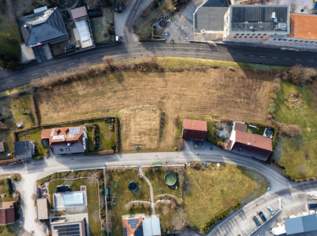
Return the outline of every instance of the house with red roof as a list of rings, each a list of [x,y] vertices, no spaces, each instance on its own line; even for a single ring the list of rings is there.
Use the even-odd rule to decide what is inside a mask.
[[[208,130],[207,127],[207,122],[205,121],[198,120],[184,119],[183,122],[183,131],[182,135],[183,139],[187,140],[200,141],[204,141],[207,137]]]
[[[10,201],[6,202],[0,202],[0,225],[7,225],[15,223],[16,219],[15,202],[16,201]]]
[[[251,133],[247,131],[247,126],[243,123],[238,122],[234,122],[232,131],[229,139],[227,145],[227,149],[235,152],[239,152],[241,154],[255,158],[262,161],[267,161],[271,155],[273,151],[272,143],[272,139],[268,137],[262,135]]]

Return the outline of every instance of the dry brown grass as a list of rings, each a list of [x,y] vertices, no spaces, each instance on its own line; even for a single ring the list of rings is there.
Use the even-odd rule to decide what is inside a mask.
[[[159,148],[160,117],[160,110],[154,106],[146,105],[144,106],[139,106],[137,107],[124,109],[120,111],[121,128],[122,146],[123,150],[137,150],[138,148],[150,150]]]
[[[39,90],[37,96],[43,124],[54,123],[69,120],[74,120],[107,115],[118,115],[120,110],[138,106],[155,105],[160,111],[165,113],[165,123],[163,135],[160,142],[160,149],[174,149],[176,129],[175,122],[176,117],[199,117],[253,121],[261,123],[265,122],[268,114],[268,107],[277,82],[267,79],[273,76],[263,71],[259,73],[237,69],[233,71],[225,68],[216,69],[207,69],[202,72],[196,71],[147,73],[142,72],[115,72],[92,79],[80,80],[65,84],[54,86],[54,89],[44,90]],[[141,127],[143,121],[139,119],[138,121],[134,121],[134,125]]]

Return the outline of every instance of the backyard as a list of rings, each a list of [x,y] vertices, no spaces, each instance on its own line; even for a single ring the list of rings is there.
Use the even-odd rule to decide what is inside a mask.
[[[97,236],[101,235],[102,229],[100,215],[101,204],[103,197],[101,193],[101,190],[103,187],[102,183],[100,183],[100,176],[102,176],[101,172],[94,171],[86,172],[82,171],[82,172],[67,173],[69,172],[62,173],[62,176],[57,175],[48,177],[40,181],[39,183],[42,184],[46,181],[50,181],[48,186],[49,192],[51,199],[58,185],[69,185],[72,191],[76,191],[80,190],[80,186],[85,185],[87,189],[87,201],[88,211],[89,225],[90,235]]]
[[[201,232],[205,232],[219,219],[225,216],[236,207],[261,195],[266,191],[267,184],[264,179],[251,172],[246,171],[230,165],[223,165],[219,166],[212,164],[205,166],[198,164],[193,164],[193,166],[185,168],[181,167],[155,167],[151,169],[145,169],[144,173],[148,177],[152,184],[154,191],[155,199],[172,199],[171,204],[159,204],[155,206],[159,215],[163,232],[169,232],[173,230],[179,230],[188,226]],[[122,231],[121,216],[130,213],[150,213],[149,207],[144,205],[138,205],[131,208],[127,207],[128,203],[133,200],[144,200],[149,201],[149,189],[145,181],[139,178],[137,169],[109,170],[107,172],[107,180],[108,186],[111,190],[111,213],[112,229],[113,235],[119,235]],[[164,175],[172,171],[178,174],[178,184],[176,188],[170,188],[165,184]],[[129,189],[127,184],[131,181],[137,183],[139,191],[133,194]]]

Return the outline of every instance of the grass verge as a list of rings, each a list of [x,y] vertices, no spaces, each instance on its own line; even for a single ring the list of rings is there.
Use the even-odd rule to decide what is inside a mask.
[[[317,87],[317,81],[312,85],[308,85],[301,87],[285,82],[283,82],[280,91],[276,100],[277,108],[275,116],[276,120],[283,123],[295,125],[299,127],[301,131],[301,134],[294,137],[281,137],[281,156],[278,164],[285,168],[285,174],[293,179],[297,179],[297,180],[310,178],[312,177],[316,177],[317,165]]]

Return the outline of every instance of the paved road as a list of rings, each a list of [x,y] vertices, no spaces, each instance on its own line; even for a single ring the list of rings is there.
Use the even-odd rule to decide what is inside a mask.
[[[56,172],[60,172],[72,170],[93,169],[102,168],[105,166],[148,166],[160,163],[164,165],[169,164],[184,164],[191,161],[208,161],[235,164],[255,171],[267,177],[270,184],[272,193],[290,187],[291,183],[279,173],[268,166],[254,160],[229,153],[215,148],[211,151],[209,145],[196,150],[187,145],[186,151],[180,152],[151,153],[120,154],[108,156],[80,156],[54,157],[41,161],[34,162],[24,165],[0,167],[0,174],[11,174],[16,172],[21,174],[23,178],[22,183],[18,185],[18,190],[22,193],[22,204],[24,219],[24,228],[29,232],[36,232],[36,235],[44,235],[41,230],[43,226],[35,222],[36,213],[36,209],[32,203],[32,196],[35,192],[36,186],[36,180]]]
[[[116,57],[120,58],[146,56],[171,56],[188,57],[236,61],[242,63],[253,63],[284,66],[289,66],[297,64],[301,64],[306,66],[317,67],[317,57],[315,53],[307,52],[299,52],[276,49],[252,47],[226,46],[222,45],[214,46],[193,43],[183,44],[145,43],[143,44],[132,44],[124,45],[124,44],[108,47],[98,48],[63,58],[57,59],[41,64],[35,64],[24,68],[17,72],[5,73],[1,73],[0,78],[0,91],[27,84],[31,81],[45,76],[54,73],[76,68],[81,65],[90,64],[101,62],[104,57]]]
[[[206,145],[195,150],[192,146],[187,145],[185,151],[181,152],[149,153],[121,154],[106,156],[79,156],[57,157],[52,157],[42,161],[32,162],[26,165],[0,167],[0,174],[8,174],[16,172],[20,173],[23,177],[23,181],[17,188],[23,193],[22,197],[23,203],[23,212],[25,217],[24,228],[30,232],[32,231],[37,232],[43,227],[35,222],[36,213],[35,208],[32,203],[32,196],[35,192],[36,184],[36,180],[53,173],[72,170],[93,169],[102,168],[106,166],[127,166],[132,167],[147,166],[161,164],[165,165],[170,164],[184,164],[192,161],[213,162],[227,163],[242,166],[258,173],[266,177],[271,187],[269,191],[263,196],[250,203],[243,208],[227,218],[213,230],[211,235],[236,235],[237,229],[241,229],[241,235],[248,235],[245,233],[250,231],[250,228],[246,227],[247,223],[245,223],[245,227],[240,227],[241,223],[250,221],[250,217],[253,213],[246,214],[249,211],[254,211],[255,205],[270,204],[276,200],[276,198],[287,196],[289,189],[295,189],[302,191],[308,188],[317,187],[317,182],[302,184],[294,184],[284,177],[277,171],[267,165],[249,158],[237,155],[215,148],[210,151],[210,146]],[[39,232],[35,235],[44,235]]]

